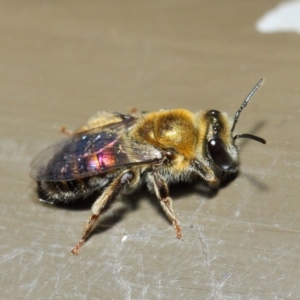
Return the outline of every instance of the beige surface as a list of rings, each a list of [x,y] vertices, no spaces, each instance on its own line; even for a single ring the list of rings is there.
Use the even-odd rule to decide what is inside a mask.
[[[274,1],[117,1],[87,1],[2,1],[0,3],[0,103],[0,192],[0,231],[2,239],[0,246],[0,299],[296,299],[300,294],[300,239],[299,168],[300,36],[295,34],[262,35],[255,31],[254,24],[263,13],[274,6]],[[215,196],[208,198],[183,186],[173,187],[171,193],[184,235],[183,241],[176,240],[174,232],[162,213],[154,196],[143,190],[136,195],[135,205],[130,205],[130,198],[116,205],[108,214],[103,226],[86,244],[78,257],[70,256],[70,250],[78,240],[84,223],[89,214],[89,206],[79,209],[58,208],[40,203],[35,190],[35,184],[29,177],[29,163],[36,153],[62,137],[58,130],[63,124],[72,129],[82,125],[89,116],[100,110],[125,112],[132,107],[150,111],[162,108],[184,107],[193,111],[213,108],[226,111],[232,116],[248,92],[262,76],[267,81],[241,116],[237,129],[240,133],[249,132],[266,138],[268,142],[265,146],[251,141],[243,142],[241,152],[242,165],[239,177]]]

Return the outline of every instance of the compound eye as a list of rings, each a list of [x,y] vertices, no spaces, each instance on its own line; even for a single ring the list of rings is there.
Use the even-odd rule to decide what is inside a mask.
[[[231,168],[233,164],[232,160],[225,150],[222,143],[219,139],[211,139],[208,143],[208,150],[210,154],[210,155],[217,167],[218,167],[223,170],[226,170]]]

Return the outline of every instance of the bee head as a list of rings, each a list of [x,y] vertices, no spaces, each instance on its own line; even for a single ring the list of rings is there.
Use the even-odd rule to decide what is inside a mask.
[[[207,135],[207,141],[206,152],[217,173],[222,173],[218,176],[223,176],[223,175],[237,172],[238,162],[238,151],[235,141],[240,138],[248,138],[264,144],[267,142],[262,138],[251,134],[237,134],[233,135],[233,132],[237,123],[241,113],[260,86],[262,85],[264,79],[261,79],[251,91],[242,104],[236,113],[233,121],[229,118],[226,113],[223,113],[216,110],[211,110],[206,113],[206,117],[209,125]]]

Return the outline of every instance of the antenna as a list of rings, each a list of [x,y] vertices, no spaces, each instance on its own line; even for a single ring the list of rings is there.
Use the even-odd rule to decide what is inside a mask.
[[[266,144],[266,140],[260,137],[250,134],[238,134],[234,136],[233,139],[234,140],[241,138],[248,138],[254,140],[263,144]]]
[[[238,121],[240,115],[243,110],[247,105],[248,103],[260,87],[263,83],[264,79],[263,78],[258,81],[258,82],[248,95],[236,113],[235,116],[233,124],[231,131],[232,132],[233,132]],[[238,138],[240,138],[236,136],[234,139]],[[242,137],[241,135],[240,137]],[[245,135],[244,137],[246,137]]]
[[[248,95],[236,113],[231,131],[232,133],[238,121],[240,115],[243,110],[247,105],[256,92],[260,87],[263,83],[264,79],[260,79],[258,82]],[[240,138],[248,138],[254,140],[263,144],[266,144],[266,141],[264,139],[254,135],[250,134],[237,134],[233,137],[233,141]]]

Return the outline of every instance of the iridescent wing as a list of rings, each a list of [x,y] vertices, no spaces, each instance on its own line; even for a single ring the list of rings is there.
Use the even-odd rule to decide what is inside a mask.
[[[162,156],[160,151],[149,145],[138,144],[131,140],[126,134],[137,121],[136,117],[128,115],[123,117],[122,121],[101,127],[91,129],[74,135],[70,138],[65,139],[49,147],[36,156],[31,165],[31,177],[38,181],[68,181],[93,176],[126,166],[131,165],[145,164],[161,160]]]

